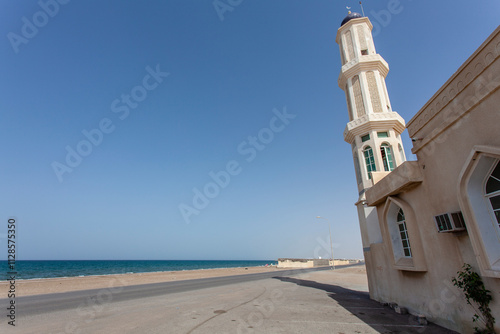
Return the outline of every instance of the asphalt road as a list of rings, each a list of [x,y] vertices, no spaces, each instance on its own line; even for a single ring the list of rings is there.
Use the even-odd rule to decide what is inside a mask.
[[[17,314],[20,316],[29,316],[38,315],[50,312],[73,309],[86,306],[86,304],[99,304],[111,302],[118,302],[142,298],[154,297],[169,294],[223,286],[225,285],[242,283],[276,277],[281,277],[301,274],[315,271],[330,270],[330,267],[321,267],[319,268],[286,270],[263,273],[249,274],[219,277],[149,284],[120,287],[110,287],[98,289],[59,293],[20,297],[16,298]],[[0,299],[0,305],[8,306],[9,299]]]
[[[152,334],[178,333],[185,334],[225,333],[248,334],[261,333],[282,334],[301,333],[334,334],[349,333],[372,334],[406,333],[419,334],[446,334],[455,333],[431,324],[424,326],[418,323],[409,315],[398,315],[390,308],[370,299],[367,292],[366,276],[355,271],[331,270],[327,267],[302,270],[287,270],[264,273],[122,287],[111,287],[95,290],[43,295],[19,298],[16,302],[16,327],[8,325],[5,311],[0,322],[0,333],[103,334],[145,333]],[[1,299],[3,309],[7,299]]]

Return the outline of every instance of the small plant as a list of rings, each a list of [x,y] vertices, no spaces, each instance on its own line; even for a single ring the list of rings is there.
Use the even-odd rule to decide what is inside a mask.
[[[472,306],[475,311],[479,310],[480,315],[474,313],[473,322],[481,321],[485,324],[486,330],[481,330],[477,327],[475,327],[476,333],[490,334],[495,333],[494,327],[495,319],[492,315],[489,307],[492,297],[489,290],[486,289],[480,276],[475,272],[474,272],[469,264],[465,263],[462,268],[464,270],[457,272],[458,278],[453,277],[452,280],[453,284],[464,291],[465,297],[468,304]],[[475,304],[475,305],[471,303],[472,300]]]

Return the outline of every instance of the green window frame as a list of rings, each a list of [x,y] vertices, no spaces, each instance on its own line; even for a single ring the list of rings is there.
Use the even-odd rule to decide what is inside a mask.
[[[368,178],[371,179],[371,173],[372,171],[376,171],[376,167],[372,148],[369,146],[368,146],[364,148],[363,153],[365,158],[365,162],[368,175]]]
[[[387,143],[383,143],[381,146],[381,152],[384,168],[385,171],[393,171],[394,169],[394,161],[391,148]]]
[[[377,137],[380,138],[388,138],[389,136],[388,132],[377,132]]]

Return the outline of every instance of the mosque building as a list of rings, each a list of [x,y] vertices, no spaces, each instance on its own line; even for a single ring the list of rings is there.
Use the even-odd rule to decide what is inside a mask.
[[[385,82],[389,69],[387,62],[376,52],[371,31],[373,27],[369,19],[357,13],[349,13],[337,31],[336,41],[339,45],[342,65],[338,83],[345,93],[349,120],[344,132],[344,140],[351,145],[359,197],[356,201],[371,298],[381,302],[395,304],[412,314],[422,316],[442,326],[461,332],[472,332],[481,323],[473,323],[472,318],[476,311],[468,305],[461,290],[453,286],[452,280],[467,262],[478,273],[493,297],[490,307],[492,314],[498,317],[495,329],[500,333],[500,234],[500,35],[499,26],[408,123],[392,108]],[[416,161],[406,161],[401,135],[406,128],[413,142],[412,152],[418,157]]]

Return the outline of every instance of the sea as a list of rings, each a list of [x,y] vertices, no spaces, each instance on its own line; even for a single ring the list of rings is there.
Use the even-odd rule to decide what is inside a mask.
[[[12,269],[7,261],[0,261],[0,280],[8,280],[14,273],[16,280],[24,279],[54,278],[59,277],[77,277],[99,275],[106,275],[132,273],[195,270],[243,267],[254,267],[270,265],[276,265],[277,261],[267,260],[23,260],[14,262]]]

